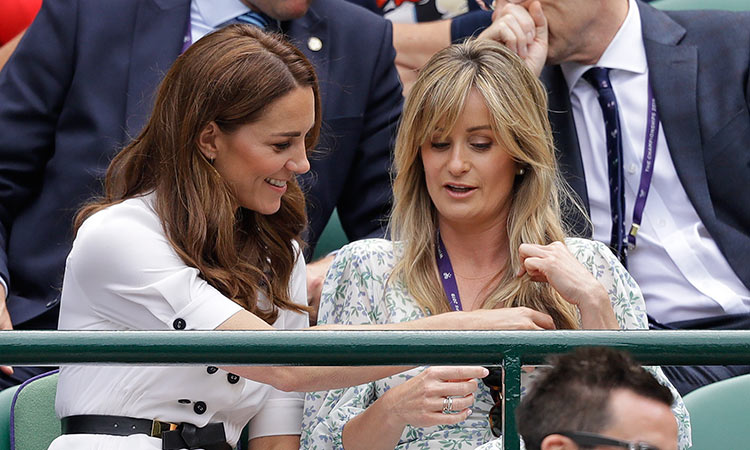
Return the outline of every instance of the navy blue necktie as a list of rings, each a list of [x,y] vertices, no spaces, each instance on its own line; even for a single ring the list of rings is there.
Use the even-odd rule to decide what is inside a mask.
[[[232,24],[243,23],[254,25],[262,30],[266,30],[272,22],[272,19],[263,14],[252,11],[249,11],[219,25],[214,29],[218,29]],[[187,28],[183,41],[183,45],[181,53],[184,53],[192,44],[192,25],[190,17],[188,17]],[[273,21],[274,25],[279,22]],[[269,31],[273,31],[272,27]]]
[[[252,11],[249,11],[237,17],[228,23],[247,23],[256,26],[261,29],[266,29],[270,22],[269,18],[263,14]]]
[[[624,218],[625,204],[623,166],[623,155],[620,123],[616,98],[608,74],[610,69],[598,67],[592,67],[582,77],[593,86],[597,92],[599,104],[602,110],[605,128],[608,165],[608,173],[610,192],[610,203],[612,223],[610,247],[623,264],[627,267],[627,245]]]

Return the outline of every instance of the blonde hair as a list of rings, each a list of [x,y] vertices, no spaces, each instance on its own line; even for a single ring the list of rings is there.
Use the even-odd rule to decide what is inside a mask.
[[[392,239],[403,242],[403,251],[392,275],[403,280],[412,296],[423,311],[434,314],[449,311],[448,301],[440,283],[435,261],[437,222],[437,212],[427,191],[419,147],[439,129],[451,132],[473,88],[483,97],[491,116],[491,128],[501,145],[524,171],[524,175],[516,177],[507,224],[510,257],[502,273],[494,278],[495,287],[490,288],[481,308],[525,306],[549,314],[554,320],[557,328],[568,329],[579,328],[577,310],[546,283],[533,282],[528,276],[515,277],[521,267],[518,249],[521,243],[547,244],[565,239],[561,216],[561,203],[575,205],[569,189],[558,175],[550,126],[547,115],[547,98],[544,88],[537,78],[515,54],[496,42],[485,40],[472,40],[446,48],[434,55],[422,69],[405,103],[395,149],[394,205],[390,224]]]

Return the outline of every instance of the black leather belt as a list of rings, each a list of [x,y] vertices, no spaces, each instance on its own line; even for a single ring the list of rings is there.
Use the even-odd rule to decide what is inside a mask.
[[[172,423],[121,416],[101,415],[78,415],[61,418],[62,434],[102,434],[120,436],[127,436],[135,434],[145,434],[152,437],[162,438],[162,450],[198,449],[211,450],[233,450],[227,442],[223,423],[210,423],[203,427],[198,427],[188,423]]]

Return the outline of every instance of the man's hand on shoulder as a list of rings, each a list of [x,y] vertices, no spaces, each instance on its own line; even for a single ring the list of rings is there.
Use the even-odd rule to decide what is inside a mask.
[[[493,16],[493,23],[479,35],[479,39],[490,39],[495,40],[505,45],[521,57],[534,74],[539,76],[546,62],[548,47],[548,24],[539,1],[535,1],[530,4],[528,9],[518,4],[504,2],[500,1],[497,5],[503,4],[502,8],[496,10]]]

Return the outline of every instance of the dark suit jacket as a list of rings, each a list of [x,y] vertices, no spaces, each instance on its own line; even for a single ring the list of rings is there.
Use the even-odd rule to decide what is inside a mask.
[[[101,179],[112,156],[139,131],[149,115],[156,86],[180,52],[189,14],[190,0],[58,0],[46,2],[0,77],[0,275],[11,286],[7,306],[16,325],[47,312],[47,326],[56,326],[56,307],[66,258],[72,241],[71,219],[80,205],[101,191]],[[381,233],[382,219],[388,215],[391,194],[389,173],[390,150],[403,99],[394,61],[390,23],[354,5],[334,0],[316,0],[305,17],[282,25],[287,33],[314,63],[321,82],[324,130],[321,156],[311,161],[312,170],[302,180],[308,191],[310,226],[309,241],[313,247],[335,206],[344,227],[351,240]],[[314,35],[323,43],[321,51],[311,52],[306,42]]]
[[[745,285],[750,288],[750,265],[746,262],[750,251],[750,95],[750,14],[735,12],[701,11],[663,12],[639,2],[643,33],[650,78],[665,135],[679,179],[700,218],[735,272]],[[561,170],[568,181],[587,205],[585,178],[567,88],[560,67],[546,67],[543,77],[550,94],[550,118],[552,122]],[[576,220],[578,232],[584,232],[581,220]]]

